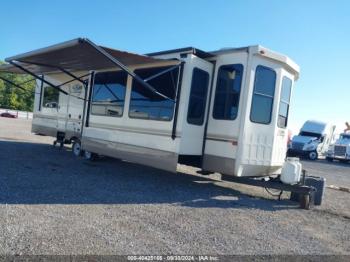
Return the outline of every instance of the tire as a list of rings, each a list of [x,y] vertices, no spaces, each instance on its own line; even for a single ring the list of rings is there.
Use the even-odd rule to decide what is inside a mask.
[[[329,162],[333,162],[334,159],[330,157],[326,157],[326,160]]]
[[[72,152],[74,156],[78,157],[82,155],[81,144],[82,143],[78,140],[74,140],[72,147]]]
[[[86,160],[93,161],[97,159],[97,154],[96,154],[92,152],[86,151],[85,149],[84,153],[84,157]]]
[[[311,160],[317,160],[318,158],[318,153],[315,151],[311,151],[310,153],[309,151],[308,158]]]
[[[310,209],[310,195],[308,194],[304,195],[300,195],[300,208],[308,210]]]

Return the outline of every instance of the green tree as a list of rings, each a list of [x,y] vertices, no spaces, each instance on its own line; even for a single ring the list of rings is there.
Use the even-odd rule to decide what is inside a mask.
[[[2,72],[0,72],[0,76],[14,83],[18,84],[26,90],[22,90],[0,79],[0,107],[3,108],[19,110],[28,111],[33,111],[34,95],[36,81],[28,81],[32,79],[32,77],[27,75],[21,74],[22,75],[17,74],[13,74]],[[0,64],[4,63],[0,61]]]

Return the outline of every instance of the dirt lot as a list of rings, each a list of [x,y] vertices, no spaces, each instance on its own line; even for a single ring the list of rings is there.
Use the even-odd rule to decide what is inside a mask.
[[[300,210],[297,204],[286,199],[279,201],[274,200],[262,189],[225,182],[221,182],[196,175],[192,168],[180,166],[177,174],[170,173],[121,161],[106,158],[96,162],[87,162],[72,155],[69,148],[60,150],[51,146],[52,138],[30,135],[30,121],[0,118],[0,254],[265,254],[350,254],[350,193],[327,189],[323,205],[310,210]],[[324,176],[329,184],[350,187],[350,165],[320,161],[302,163],[312,174]]]

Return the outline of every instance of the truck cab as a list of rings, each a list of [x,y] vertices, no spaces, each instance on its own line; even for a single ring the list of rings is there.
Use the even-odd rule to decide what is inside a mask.
[[[340,134],[339,139],[336,140],[335,144],[331,145],[327,153],[326,159],[330,162],[331,162],[335,159],[339,160],[343,162],[347,162],[350,161],[350,132],[346,132],[348,133],[344,133]]]
[[[334,135],[335,126],[320,121],[308,120],[304,124],[300,130],[299,135],[293,136],[287,155],[292,156],[306,157],[311,160],[317,160],[320,155],[324,155],[326,154],[331,143]]]

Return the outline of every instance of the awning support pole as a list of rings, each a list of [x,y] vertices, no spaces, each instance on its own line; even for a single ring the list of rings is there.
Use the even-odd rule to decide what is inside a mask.
[[[181,62],[180,67],[180,71],[178,76],[178,80],[176,94],[176,98],[175,96],[176,101],[175,105],[174,116],[173,124],[171,137],[173,141],[174,140],[176,139],[177,125],[178,114],[179,106],[179,102],[181,94],[182,82],[184,66],[183,66],[185,62]]]
[[[116,59],[106,51],[102,48],[95,44],[91,41],[90,40],[85,38],[80,40],[83,41],[91,46],[97,51],[106,57],[111,62],[134,78],[134,79],[157,95],[173,102],[175,102],[175,100],[164,95],[159,92],[153,87],[133,72],[127,67],[118,60]]]
[[[67,95],[68,95],[68,93],[57,86],[44,79],[44,78],[39,76],[32,72],[26,69],[17,63],[18,62],[13,61],[9,61],[9,63],[20,69],[28,74],[45,83],[61,92]]]
[[[22,63],[31,64],[41,66],[55,68],[70,76],[71,77],[85,85],[86,83],[80,79],[75,75],[67,70],[61,67],[51,65],[43,63],[34,62],[26,61],[19,61]]]
[[[29,82],[31,82],[37,80],[34,78],[29,80],[19,83],[21,84],[18,85],[22,85],[25,84]]]
[[[158,73],[143,80],[145,82],[147,82],[164,74],[171,71],[176,69],[180,67],[181,66],[181,62],[180,64],[174,66],[162,71]]]
[[[15,83],[11,81],[0,76],[0,79],[3,80],[3,81],[8,83],[26,92],[30,91],[28,90],[27,90],[18,84]]]
[[[65,85],[74,81],[76,81],[76,79],[72,79],[67,81],[63,83],[62,83],[56,87],[60,87]],[[76,78],[81,79],[85,77],[90,75],[90,73],[86,73],[88,74],[85,74]],[[86,81],[82,80],[83,81],[79,81],[84,83],[84,86],[88,86],[87,85]]]

